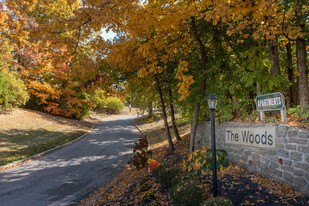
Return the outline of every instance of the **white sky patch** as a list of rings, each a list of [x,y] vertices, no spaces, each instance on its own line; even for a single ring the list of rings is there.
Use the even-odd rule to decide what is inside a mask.
[[[105,31],[107,30],[103,29],[100,31],[102,32],[101,35],[104,39],[105,40],[114,40],[112,39],[116,36],[116,32],[115,34],[114,32],[110,30],[111,31],[107,32]]]

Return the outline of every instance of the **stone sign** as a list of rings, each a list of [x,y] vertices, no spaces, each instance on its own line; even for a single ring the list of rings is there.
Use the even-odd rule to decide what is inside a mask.
[[[267,148],[275,148],[275,144],[276,136],[275,127],[253,127],[249,128],[245,127],[244,128],[226,127],[225,132],[225,143],[241,145],[258,147]]]

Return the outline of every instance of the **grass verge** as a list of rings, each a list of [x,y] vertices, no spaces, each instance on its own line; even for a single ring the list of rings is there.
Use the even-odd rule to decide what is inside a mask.
[[[152,147],[153,147],[166,141],[167,140],[166,136],[166,132],[163,119],[158,115],[160,114],[156,114],[156,115],[150,118],[147,117],[149,116],[141,116],[137,118],[134,120],[135,124],[139,127],[148,138]],[[186,134],[190,132],[190,124],[183,122],[177,122],[178,130],[179,130],[179,134],[182,135]],[[172,138],[174,138],[175,137],[170,118],[169,117],[169,122],[170,130]]]
[[[71,141],[79,137],[85,133],[94,125],[95,121],[94,119],[87,119],[83,121],[69,119],[40,112],[22,109],[13,109],[13,110],[0,114],[0,166],[8,164],[31,156],[53,148]]]

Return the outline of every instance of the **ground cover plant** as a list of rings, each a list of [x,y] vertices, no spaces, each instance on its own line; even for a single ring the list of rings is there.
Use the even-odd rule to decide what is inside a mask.
[[[47,150],[63,144],[77,138],[84,134],[94,125],[95,121],[94,119],[88,119],[84,121],[74,120],[39,112],[28,110],[15,108],[15,109],[4,111],[0,114],[0,165],[4,165],[33,155]]]
[[[92,197],[84,200],[83,204],[85,204],[101,193],[102,195],[93,204],[98,205],[183,205],[176,200],[187,197],[191,202],[200,198],[200,204],[205,205],[254,205],[267,206],[280,205],[287,205],[304,206],[309,204],[309,197],[304,196],[287,185],[282,185],[274,181],[249,172],[243,167],[236,165],[230,163],[228,167],[223,167],[218,173],[218,197],[215,199],[207,199],[212,197],[212,173],[208,172],[199,176],[194,175],[194,178],[190,177],[190,173],[181,170],[174,173],[174,181],[160,183],[160,173],[163,180],[167,170],[179,168],[183,167],[183,161],[187,161],[189,157],[189,144],[190,138],[188,134],[182,135],[182,141],[175,143],[175,151],[173,155],[168,152],[168,142],[159,144],[154,148],[152,148],[153,155],[160,164],[150,174],[146,168],[138,170],[133,167],[129,167],[109,184],[97,191]],[[186,196],[182,194],[192,194],[184,189],[189,188],[197,191],[202,188],[204,197],[199,197]],[[148,191],[147,196],[156,197],[146,201],[145,189]],[[180,183],[185,183],[189,187],[181,187]],[[107,188],[111,188],[103,193],[102,193]],[[189,185],[190,181],[195,183]],[[189,199],[194,197],[194,200]]]

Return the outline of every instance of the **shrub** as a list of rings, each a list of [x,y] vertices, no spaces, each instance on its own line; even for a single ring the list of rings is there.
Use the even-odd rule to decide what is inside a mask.
[[[111,113],[116,114],[121,113],[125,106],[124,104],[119,98],[115,97],[109,97],[105,98],[101,93],[96,93],[93,98],[93,102],[95,103],[95,111],[106,113]]]
[[[205,201],[200,205],[203,206],[220,206],[218,205],[223,206],[233,206],[233,205],[232,201],[225,197],[218,197],[214,198],[210,198]]]
[[[180,169],[176,168],[173,168],[169,169],[163,169],[159,172],[158,177],[159,183],[164,187],[169,187],[173,184],[172,183],[173,178],[174,178],[180,175]]]
[[[144,177],[139,180],[141,181],[139,181],[141,185],[148,181],[149,179],[150,181],[150,177],[146,176],[144,176]]]
[[[185,177],[185,180],[180,181],[179,184],[175,185],[172,189],[171,194],[171,198],[174,205],[181,206],[198,206],[200,202],[208,197],[208,195],[207,191],[202,188],[201,182],[194,178],[190,178],[186,179]]]
[[[16,74],[10,72],[2,71],[0,69],[0,107],[7,108],[11,108],[11,107],[24,105],[29,99],[29,94],[28,94],[26,86],[22,80],[16,76]]]
[[[160,164],[152,170],[152,175],[157,178],[158,178],[160,171],[165,170],[165,166],[162,164]]]
[[[161,203],[157,201],[154,201],[150,203],[149,206],[161,206]]]
[[[140,186],[140,190],[141,192],[149,190],[151,188],[151,184],[146,182],[147,183],[145,183]]]
[[[152,192],[150,191],[146,191],[148,192],[145,192],[142,196],[143,201],[149,202],[150,201],[156,199],[156,195]]]
[[[199,175],[204,174],[212,169],[212,150],[207,148],[207,146],[203,146],[204,150],[195,150],[191,155],[190,153],[189,157],[187,161],[183,160],[183,169],[187,172],[188,172]],[[227,159],[226,161],[225,151],[221,150],[216,150],[216,155],[217,163],[216,161],[217,170],[219,170],[225,167],[229,166]]]
[[[299,118],[308,120],[309,118],[309,105],[305,105],[307,106],[299,106],[293,107],[287,110],[287,113],[291,115],[295,118]]]
[[[147,150],[148,146],[148,142],[146,138],[139,138],[139,143],[135,143],[135,145],[133,148],[133,155],[132,159],[128,162],[129,164],[134,166],[138,169],[140,169],[146,167],[148,164],[148,159],[152,156],[152,152],[149,150]]]

